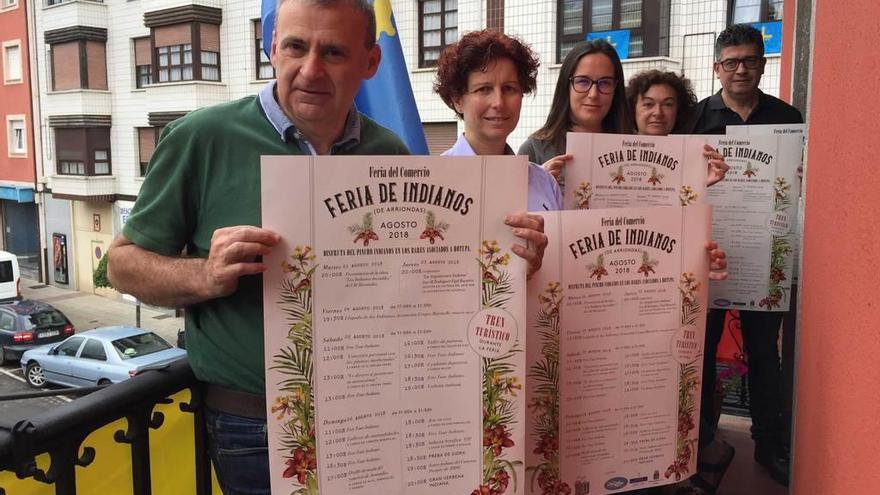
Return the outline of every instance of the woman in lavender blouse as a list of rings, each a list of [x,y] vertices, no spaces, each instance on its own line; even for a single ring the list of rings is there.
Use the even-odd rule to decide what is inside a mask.
[[[523,96],[536,88],[536,76],[539,63],[536,56],[529,46],[517,39],[494,30],[487,29],[466,34],[457,42],[445,48],[439,59],[434,89],[448,106],[464,121],[465,131],[444,155],[514,155],[506,140],[518,124]],[[539,165],[529,163],[528,211],[562,210],[561,193],[557,182]]]

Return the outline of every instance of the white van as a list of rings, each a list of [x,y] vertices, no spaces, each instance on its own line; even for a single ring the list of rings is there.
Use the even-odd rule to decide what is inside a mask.
[[[21,299],[21,281],[18,261],[16,255],[5,251],[0,251],[0,301],[8,301],[17,299]]]

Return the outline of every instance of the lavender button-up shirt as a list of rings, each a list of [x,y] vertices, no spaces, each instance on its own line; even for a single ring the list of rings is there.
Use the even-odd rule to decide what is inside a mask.
[[[536,212],[562,210],[562,196],[557,182],[542,166],[529,162],[528,179],[528,195],[527,202],[528,210]],[[472,156],[477,155],[462,133],[453,147],[441,154],[444,156]],[[506,145],[505,155],[514,155],[513,149]]]

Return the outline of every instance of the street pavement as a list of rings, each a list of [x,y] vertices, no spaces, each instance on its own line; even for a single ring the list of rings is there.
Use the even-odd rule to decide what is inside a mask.
[[[136,305],[132,302],[107,298],[88,292],[75,291],[44,284],[22,278],[22,294],[25,299],[32,299],[48,303],[57,308],[69,318],[74,325],[77,333],[98,327],[119,325],[136,326]],[[176,343],[178,330],[184,327],[183,317],[174,317],[174,310],[170,309],[141,306],[141,328],[153,331],[172,344]]]

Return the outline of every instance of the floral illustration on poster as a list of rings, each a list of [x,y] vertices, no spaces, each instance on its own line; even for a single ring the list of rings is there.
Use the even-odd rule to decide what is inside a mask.
[[[558,281],[551,281],[537,298],[541,308],[537,315],[536,324],[540,338],[541,360],[532,364],[529,370],[529,379],[534,380],[536,396],[530,401],[529,407],[532,411],[533,423],[530,440],[535,447],[534,451],[541,456],[542,463],[527,468],[533,491],[536,480],[542,495],[563,495],[571,493],[571,488],[560,478],[559,438],[559,338],[560,306],[563,300],[562,288]]]
[[[664,175],[659,173],[658,172],[656,167],[652,167],[650,176],[647,181],[649,183],[653,185],[658,185],[662,184],[662,180],[664,177]]]
[[[353,243],[363,242],[363,246],[369,246],[370,241],[373,240],[378,241],[379,239],[378,235],[373,229],[373,214],[368,212],[364,215],[361,223],[352,225],[349,228],[349,232],[355,236]]]
[[[437,220],[434,212],[429,210],[426,214],[425,223],[425,228],[421,234],[419,239],[428,239],[431,244],[435,244],[437,238],[442,241],[445,240],[443,235],[450,226],[447,222]]]
[[[771,242],[770,270],[767,296],[759,302],[759,306],[771,309],[781,306],[787,287],[783,284],[786,280],[785,269],[786,263],[792,252],[792,247],[789,233],[783,234],[780,231],[779,235],[773,235]],[[791,207],[790,191],[791,186],[784,177],[776,177],[774,183],[774,212],[783,213]]]
[[[681,305],[681,326],[691,326],[695,324],[701,309],[697,293],[702,284],[696,278],[693,273],[682,273],[679,286],[682,304]]]
[[[674,476],[677,481],[687,476],[692,459],[696,452],[697,438],[693,437],[691,433],[696,427],[697,423],[696,419],[700,385],[699,369],[697,360],[685,363],[680,363],[679,376],[678,411],[676,451],[675,459],[665,472],[666,479]],[[679,290],[681,301],[681,322],[682,328],[693,327],[697,324],[702,307],[698,295],[701,284],[692,272],[681,273],[679,284]]]
[[[600,254],[596,259],[596,261],[587,265],[588,270],[590,270],[590,274],[589,277],[591,278],[595,277],[597,280],[601,280],[603,276],[607,276],[609,271],[605,268],[604,255]]]
[[[592,198],[593,190],[592,185],[587,181],[583,181],[579,185],[574,192],[577,204],[577,209],[589,209],[590,201],[591,196]]]
[[[512,492],[516,492],[516,468],[523,463],[518,460],[512,461],[507,458],[505,450],[514,447],[512,425],[517,422],[515,406],[515,399],[522,386],[516,378],[513,357],[520,350],[515,346],[506,353],[494,358],[482,357],[483,381],[482,385],[483,421],[483,463],[482,484],[470,495],[500,495],[506,493],[511,482],[515,485]],[[509,301],[512,293],[511,277],[506,268],[510,259],[510,253],[502,253],[498,242],[494,240],[483,240],[478,261],[483,274],[482,279],[482,308],[504,308]]]
[[[289,259],[282,262],[281,270],[287,275],[281,281],[279,306],[286,315],[290,326],[287,338],[290,345],[273,357],[274,368],[282,373],[285,379],[277,385],[277,390],[285,394],[276,396],[271,411],[282,424],[280,443],[283,447],[286,467],[282,477],[295,480],[292,495],[318,495],[315,423],[312,339],[312,278],[317,267],[312,265],[315,257],[310,246],[296,246]]]
[[[696,427],[696,415],[699,398],[698,394],[700,381],[696,362],[680,364],[678,407],[678,423],[676,447],[676,457],[665,473],[666,478],[674,477],[677,482],[688,474],[691,461],[696,452],[698,438],[692,438],[691,433]]]
[[[687,206],[695,203],[699,197],[699,195],[692,187],[687,185],[683,185],[680,190],[679,194],[679,198],[681,206]]]
[[[650,257],[649,253],[645,249],[642,252],[642,258],[641,265],[638,270],[638,273],[643,273],[646,278],[651,274],[655,273],[655,269],[659,263],[659,261]]]

